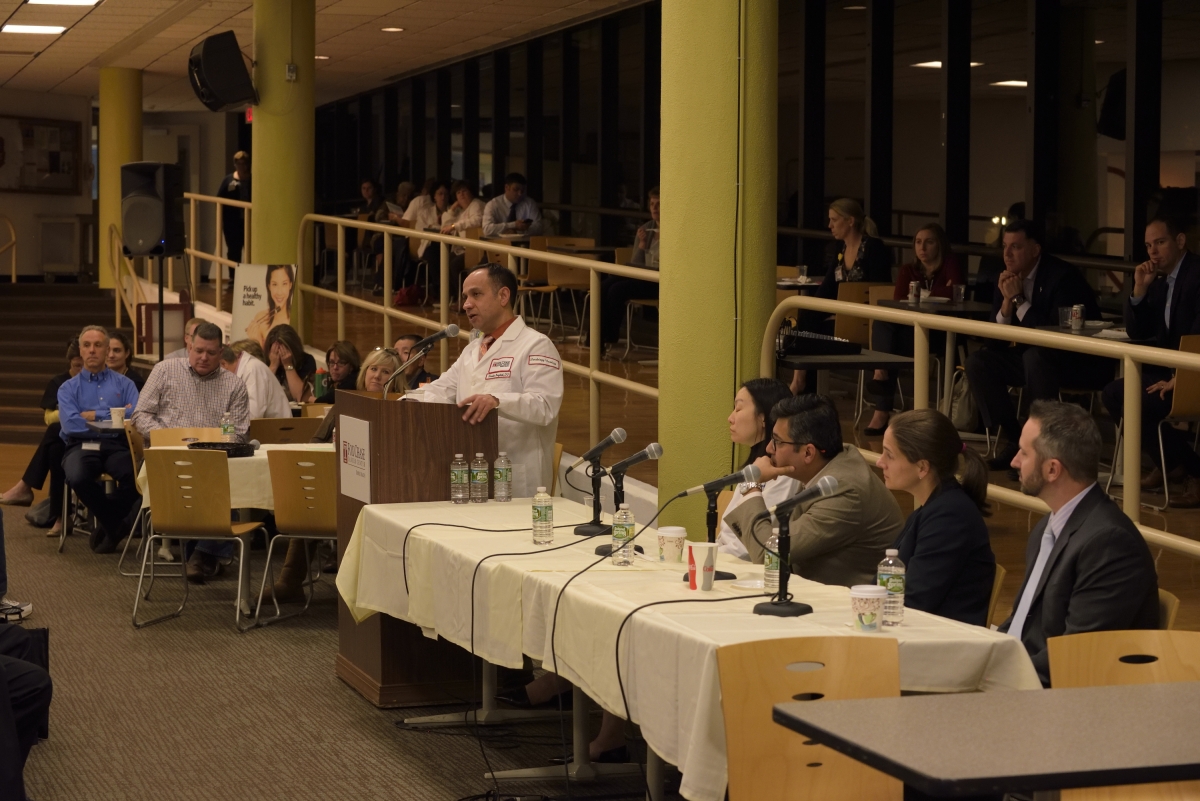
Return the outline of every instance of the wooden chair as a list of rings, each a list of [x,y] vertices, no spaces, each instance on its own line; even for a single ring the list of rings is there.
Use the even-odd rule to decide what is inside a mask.
[[[1052,685],[1055,689],[1085,687],[1200,681],[1200,632],[1139,630],[1093,632],[1050,638],[1047,642]],[[1062,801],[1147,801],[1200,797],[1200,781],[1192,781],[1065,790],[1061,794]]]
[[[635,249],[632,247],[621,247],[615,249],[613,263],[617,265],[628,265],[633,255]]]
[[[550,284],[569,291],[576,317],[579,323],[579,333],[581,337],[587,329],[587,317],[590,295],[590,271],[585,269],[570,267],[547,263],[547,279]],[[547,250],[551,246],[589,248],[595,246],[595,239],[578,237],[546,237]],[[584,298],[581,309],[576,301],[576,292],[582,292]],[[597,260],[595,255],[578,255],[579,259]]]
[[[901,800],[903,784],[846,756],[785,730],[772,722],[773,704],[793,700],[834,700],[899,696],[898,645],[893,638],[836,636],[762,640],[721,647],[716,651],[728,758],[728,798],[732,801],[793,801],[800,799],[838,801]]]
[[[169,537],[181,540],[210,540],[233,541],[238,544],[239,575],[235,609],[235,624],[240,632],[251,627],[242,625],[243,588],[248,579],[248,553],[252,533],[263,527],[259,522],[230,523],[231,504],[227,455],[221,451],[195,450],[157,450],[153,447],[145,453],[152,512],[151,530],[144,552],[132,619],[135,629],[180,616],[186,604],[189,592],[186,570],[182,570],[184,594],[176,611],[139,623],[137,616],[139,601],[149,598],[154,582],[153,542]],[[148,565],[150,569],[150,582],[143,597],[142,590]]]
[[[124,571],[123,566],[130,545],[135,538],[133,534],[140,527],[140,539],[134,555],[135,559],[147,542],[147,531],[149,519],[149,508],[143,505],[138,514],[129,535],[126,539],[118,564],[118,572],[122,575],[130,577],[137,576],[138,572]],[[131,420],[126,418],[124,428],[133,463],[133,471],[135,478],[139,473],[145,460],[145,445],[143,436],[133,424]],[[135,489],[137,484],[135,479]]]
[[[549,332],[553,335],[554,315],[555,307],[558,306],[560,323],[563,317],[557,295],[558,286],[551,284],[548,279],[548,263],[541,260],[535,260],[532,256],[533,252],[548,252],[548,237],[542,236],[530,237],[531,256],[527,261],[526,274],[518,279],[518,299],[522,303],[533,294],[538,296],[537,310],[534,314],[535,319],[540,320],[541,314],[542,299],[549,297]]]
[[[840,314],[834,316],[834,336],[859,344],[864,348],[870,349],[871,321],[867,318]],[[890,292],[893,284],[873,282],[843,282],[838,284],[837,300],[866,304],[870,301],[870,289],[887,287]],[[864,403],[865,377],[864,371],[859,371],[856,406],[855,425],[862,414]]]
[[[988,606],[986,625],[990,626],[997,623],[995,619],[1000,597],[1000,593],[1004,579],[1007,573],[1006,569],[1001,565],[997,563],[995,566],[995,572],[992,589]]]
[[[1173,630],[1180,604],[1179,598],[1170,592],[1159,587],[1158,593],[1159,605],[1159,630]]]
[[[268,548],[267,559],[254,616],[257,625],[265,626],[302,613],[307,610],[315,593],[315,581],[312,577],[311,542],[333,541],[336,549],[337,527],[337,454],[331,451],[306,451],[272,450],[267,453],[271,479],[277,535],[272,539]],[[266,620],[260,618],[263,599],[268,580],[273,583],[271,560],[277,543],[294,539],[304,541],[309,591],[302,609],[283,615],[273,593],[272,602],[275,607],[275,616]]]
[[[653,299],[632,299],[626,302],[626,338],[627,348],[621,359],[626,358],[632,348],[637,347],[657,351],[659,347],[650,345],[639,345],[633,342],[633,332],[632,323],[635,309],[659,308],[660,302],[658,298]]]
[[[559,467],[564,448],[562,443],[555,442],[553,457],[553,465],[551,483],[549,494],[553,497],[556,493],[558,479]]]
[[[221,433],[220,428],[173,428],[169,429],[155,429],[150,432],[150,448],[179,446],[186,445],[191,442],[221,442]]]
[[[310,418],[323,419],[328,412],[333,406],[333,404],[307,403],[301,405],[301,418]]]
[[[256,440],[262,445],[306,443],[310,441],[323,421],[320,417],[303,417],[297,418],[290,417],[286,418],[257,418],[251,420],[246,440]]]

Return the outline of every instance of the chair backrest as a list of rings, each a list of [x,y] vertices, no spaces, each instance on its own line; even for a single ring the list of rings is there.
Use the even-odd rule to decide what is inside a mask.
[[[776,270],[776,279],[793,279],[799,277],[799,267],[787,265],[777,265]]]
[[[221,433],[220,428],[181,428],[155,429],[150,431],[150,448],[185,445],[191,442],[221,442]]]
[[[1158,592],[1159,606],[1159,629],[1164,630],[1173,630],[1180,603],[1179,598],[1165,589],[1159,588]]]
[[[614,249],[614,256],[613,263],[617,265],[628,265],[633,255],[634,248],[630,247],[623,247]]]
[[[728,792],[730,801],[778,801],[797,799],[892,799],[900,801],[903,793],[902,783],[852,759],[782,729],[771,721],[773,704],[794,700],[815,701],[899,696],[898,646],[896,639],[840,636],[761,640],[718,648],[717,657],[728,761]],[[789,766],[786,772],[779,771],[781,765]]]
[[[298,450],[282,449],[267,451],[274,502],[274,514],[278,530],[285,534],[327,535],[331,538],[337,537],[337,455],[334,451]]]
[[[554,459],[553,461],[550,494],[553,498],[556,492],[558,477],[559,466],[564,448],[562,443],[556,442],[554,446]]]
[[[301,416],[304,418],[324,418],[329,410],[333,407],[333,404],[313,403],[301,404]]]
[[[1172,400],[1171,417],[1200,417],[1200,371],[1176,370],[1176,382]],[[1179,348],[1180,352],[1195,353],[1200,353],[1200,335],[1193,334],[1181,336]]]
[[[548,236],[530,236],[529,248],[531,256],[527,261],[527,270],[522,282],[533,285],[546,285],[548,281],[548,266],[546,261],[533,259],[532,252],[546,252],[548,248]]]
[[[464,267],[468,269],[475,267],[484,259],[485,251],[477,247],[464,247]],[[476,227],[464,230],[463,233],[464,238],[477,241],[481,239],[483,231],[482,227]]]
[[[320,417],[257,418],[251,420],[246,440],[257,440],[261,445],[274,444],[293,444],[310,442],[323,421]]]
[[[145,443],[142,435],[139,430],[135,427],[130,419],[124,420],[124,428],[133,463],[133,473],[135,476],[139,473],[144,460]]]
[[[870,320],[860,317],[838,314],[835,318],[834,335],[867,347],[869,346]],[[838,285],[838,292],[837,299],[841,301],[861,303],[867,304],[869,298],[869,292],[872,287],[892,287],[891,284],[872,282],[843,282]]]
[[[547,280],[552,285],[568,289],[588,290],[590,286],[590,270],[547,263]],[[547,237],[547,248],[555,246],[588,248],[596,246],[593,238],[573,237]],[[594,254],[578,254],[578,258],[593,260],[598,260]]]
[[[153,512],[154,531],[168,535],[177,535],[203,539],[205,535],[230,536],[230,491],[227,455],[222,451],[200,450],[160,450],[153,447],[145,452],[149,498]]]
[[[1134,630],[1090,632],[1050,638],[1047,642],[1052,687],[1062,688],[1200,681],[1200,632],[1184,631]]]
[[[334,223],[323,223],[324,239],[324,250],[336,251],[337,247],[337,232],[338,226]]]
[[[999,602],[1002,585],[1007,572],[1003,566],[997,563],[995,566],[995,572],[992,589],[988,606],[988,610],[986,624],[990,626],[995,622],[996,612]]]

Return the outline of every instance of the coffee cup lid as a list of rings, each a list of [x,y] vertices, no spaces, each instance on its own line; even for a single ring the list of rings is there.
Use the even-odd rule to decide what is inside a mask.
[[[659,536],[675,537],[686,538],[687,534],[686,529],[681,526],[663,526],[658,529]]]
[[[889,591],[884,587],[877,585],[855,585],[850,588],[850,594],[855,597],[866,598],[885,598]]]

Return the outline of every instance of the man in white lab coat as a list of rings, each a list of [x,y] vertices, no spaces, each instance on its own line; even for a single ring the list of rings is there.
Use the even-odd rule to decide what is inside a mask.
[[[556,465],[552,464],[559,412],[563,396],[563,375],[560,354],[547,336],[527,326],[514,312],[517,290],[516,278],[507,268],[493,264],[476,268],[465,279],[463,308],[473,328],[472,339],[453,366],[435,381],[408,394],[425,402],[452,402],[464,408],[463,419],[472,425],[481,422],[492,409],[498,409],[498,446],[513,462],[512,485],[513,497],[532,497],[539,486],[549,487]]]

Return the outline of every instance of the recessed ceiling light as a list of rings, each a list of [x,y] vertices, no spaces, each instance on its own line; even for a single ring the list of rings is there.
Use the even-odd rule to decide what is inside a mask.
[[[939,59],[938,61],[932,61],[916,63],[911,65],[912,67],[923,68],[939,69],[942,67],[942,63]],[[970,62],[971,67],[983,66],[983,62]]]
[[[385,27],[380,30],[383,32],[403,32],[405,28],[397,27]]]
[[[326,55],[316,55],[314,60],[329,60],[330,57]]]
[[[61,34],[65,31],[65,27],[61,26],[39,25],[5,24],[0,30],[0,32],[9,33],[42,34],[56,35]]]
[[[1003,81],[993,82],[989,84],[990,86],[1009,87],[1019,87],[1023,88],[1028,86],[1028,82],[1024,80],[1005,80]]]
[[[844,10],[851,11],[861,11],[866,9],[866,7],[862,5],[850,5],[844,6]]]
[[[1094,43],[1097,45],[1104,44],[1105,42],[1105,40],[1094,40]]]
[[[76,6],[91,6],[96,4],[99,0],[25,0],[29,4],[59,5]]]

